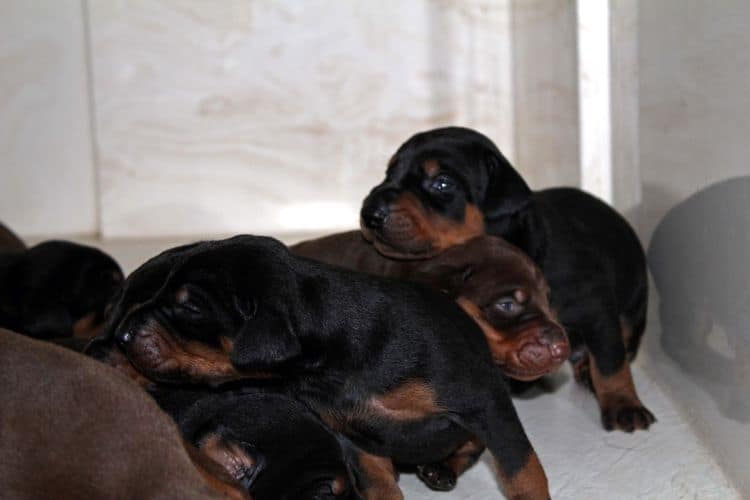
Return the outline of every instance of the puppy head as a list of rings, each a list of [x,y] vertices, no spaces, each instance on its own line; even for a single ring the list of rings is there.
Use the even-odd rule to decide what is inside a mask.
[[[498,149],[488,138],[473,130],[455,127],[437,129],[417,134],[405,142],[390,160],[384,181],[373,189],[364,201],[360,215],[360,224],[364,235],[384,255],[396,258],[422,258],[432,256],[451,246],[462,243],[485,232],[485,225],[523,210],[528,201],[531,190]]]
[[[498,237],[483,236],[451,249],[435,258],[423,261],[417,272],[417,279],[442,289],[455,298],[461,306],[482,328],[496,362],[509,377],[521,380],[532,380],[557,369],[569,357],[570,349],[567,337],[549,303],[549,287],[540,269],[521,251]]]
[[[80,338],[91,338],[102,331],[105,310],[122,283],[123,275],[119,265],[109,256],[97,249],[65,241],[48,241],[32,247],[19,257],[15,278],[19,291],[20,329],[32,336],[39,338],[74,336]]]
[[[155,392],[156,399],[168,413],[172,414],[186,438],[219,465],[257,500],[327,500],[355,498],[353,472],[345,443],[310,410],[299,401],[282,394],[251,389],[246,391],[210,392],[196,398],[192,394],[182,398],[179,390]]]
[[[294,327],[297,296],[294,274],[289,266],[287,249],[274,239],[241,236],[226,240],[200,243],[168,250],[147,262],[129,276],[115,305],[105,333],[88,350],[103,360],[115,359],[108,350],[120,349],[137,371],[153,382],[190,382],[215,384],[247,377],[267,377],[291,364],[302,352]]]

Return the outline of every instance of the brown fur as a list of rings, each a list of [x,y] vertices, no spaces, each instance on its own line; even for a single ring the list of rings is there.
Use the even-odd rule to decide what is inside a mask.
[[[372,398],[371,405],[374,410],[396,420],[418,420],[441,411],[436,399],[434,390],[422,381],[412,379],[386,393]]]
[[[366,500],[403,500],[403,494],[397,484],[397,473],[392,461],[388,458],[369,454],[363,451],[359,450],[357,458],[359,467],[366,479],[366,483],[359,493]]]
[[[105,324],[104,321],[99,321],[95,312],[91,312],[76,321],[73,325],[73,337],[75,338],[88,340],[100,334],[103,330]]]
[[[391,217],[397,220],[400,211],[409,220],[412,229],[411,240],[428,242],[432,253],[438,253],[453,246],[461,244],[475,237],[485,233],[483,213],[475,205],[467,204],[463,221],[453,221],[425,209],[424,205],[410,192],[404,192],[394,202],[391,209]]]
[[[643,405],[636,392],[629,364],[625,362],[618,372],[610,376],[604,376],[598,368],[594,357],[589,354],[589,362],[591,381],[592,385],[602,411],[602,417],[607,431],[615,428],[629,432],[639,429],[646,429],[653,421],[653,416],[649,415],[643,418],[637,415],[627,420],[614,419],[614,415],[620,415],[622,409],[641,408]]]
[[[373,274],[419,281],[444,291],[451,295],[482,329],[496,362],[508,376],[522,380],[532,380],[558,368],[567,357],[569,350],[563,329],[548,301],[549,287],[542,273],[533,261],[513,246],[498,238],[487,236],[475,238],[462,245],[453,247],[437,257],[418,260],[395,260],[384,257],[355,230],[300,243],[290,248],[293,253],[332,264]],[[554,330],[564,344],[564,352],[556,359],[548,359],[547,366],[531,367],[519,358],[520,349],[538,341],[542,332]],[[510,294],[520,299],[527,311],[535,314],[535,319],[514,321],[495,321],[487,315],[485,307],[501,296]],[[471,269],[471,278],[466,280],[461,276],[465,269]]]
[[[223,498],[204,481],[192,462],[174,422],[134,383],[102,364],[65,349],[0,329],[0,384],[3,388],[0,404],[0,434],[3,442],[0,448],[0,490],[6,498],[105,499],[138,498],[171,499]]]
[[[547,479],[543,472],[541,465],[536,454],[532,453],[529,457],[526,465],[511,478],[504,478],[503,484],[505,484],[505,494],[508,499],[515,500],[526,500],[542,498],[549,498],[548,491]],[[535,492],[530,494],[528,492]]]

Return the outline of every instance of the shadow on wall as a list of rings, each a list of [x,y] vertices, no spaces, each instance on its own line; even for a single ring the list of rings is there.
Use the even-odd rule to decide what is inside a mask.
[[[696,193],[669,210],[655,228],[648,251],[649,264],[660,298],[659,314],[662,333],[660,341],[664,351],[689,378],[709,394],[725,417],[741,422],[750,422],[750,177],[737,177],[714,184]],[[724,332],[723,344],[709,339],[718,336],[718,332]],[[665,203],[669,198],[662,193],[657,198],[659,203]]]

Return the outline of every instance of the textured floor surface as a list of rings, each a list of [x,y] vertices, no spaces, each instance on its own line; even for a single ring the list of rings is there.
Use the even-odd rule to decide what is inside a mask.
[[[634,373],[636,386],[643,402],[656,416],[658,421],[650,430],[627,434],[619,432],[605,432],[600,425],[597,406],[593,396],[575,383],[567,366],[550,384],[550,392],[531,395],[516,400],[516,406],[526,430],[544,466],[549,479],[552,498],[560,500],[680,499],[729,500],[742,498],[731,485],[714,459],[664,392],[636,362]],[[406,499],[482,500],[503,498],[495,481],[489,456],[485,454],[481,461],[460,478],[456,489],[448,494],[429,491],[414,475],[403,474],[400,480]],[[103,248],[119,261],[126,272],[131,271],[144,260],[164,249],[185,241],[84,241]],[[288,243],[299,238],[287,238]]]

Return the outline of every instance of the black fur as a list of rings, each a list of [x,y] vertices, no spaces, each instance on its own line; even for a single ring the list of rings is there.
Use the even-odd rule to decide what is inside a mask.
[[[25,250],[0,251],[0,326],[40,339],[72,336],[74,323],[90,314],[94,323],[102,323],[105,308],[122,281],[123,276],[119,266],[113,259],[98,249],[64,241],[47,241]]]
[[[604,376],[611,376],[627,368],[627,362],[635,356],[644,329],[648,296],[646,263],[643,249],[635,233],[624,218],[602,201],[576,188],[556,188],[533,192],[498,149],[488,138],[470,129],[451,127],[424,132],[413,136],[400,147],[389,164],[385,181],[373,189],[362,204],[362,229],[373,237],[378,249],[386,248],[390,256],[416,257],[414,248],[408,248],[408,239],[401,230],[402,241],[389,240],[385,215],[392,199],[407,190],[420,200],[428,213],[453,221],[460,221],[468,205],[474,205],[484,214],[485,233],[504,238],[526,252],[542,269],[552,289],[551,301],[569,335],[574,355],[583,360],[589,353]],[[456,187],[451,193],[435,193],[425,188],[427,175],[423,166],[427,161],[438,161],[441,174],[452,178]],[[634,412],[644,419],[646,428],[654,418],[647,409],[636,405],[621,412]],[[378,227],[369,223],[373,207],[381,209]],[[632,333],[626,346],[620,320],[627,324]],[[605,427],[617,426],[610,415],[603,414]]]
[[[534,498],[548,498],[546,479],[515,412],[498,368],[494,365],[481,329],[449,298],[428,288],[347,271],[291,255],[284,245],[271,238],[242,236],[168,251],[147,262],[127,279],[107,329],[97,343],[111,345],[115,339],[136,368],[153,380],[165,382],[212,382],[212,375],[173,367],[169,356],[142,342],[157,333],[178,343],[197,342],[215,349],[230,342],[235,347],[229,356],[238,374],[228,380],[252,386],[254,377],[269,377],[285,395],[304,402],[333,427],[370,454],[393,458],[394,462],[417,465],[441,460],[476,434],[498,461],[506,486],[521,485]],[[410,382],[419,383],[434,394],[436,407],[420,414],[419,402],[403,398],[405,417],[385,411],[374,401]],[[533,475],[534,480],[511,484],[520,473]]]

